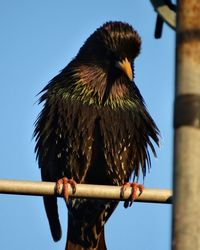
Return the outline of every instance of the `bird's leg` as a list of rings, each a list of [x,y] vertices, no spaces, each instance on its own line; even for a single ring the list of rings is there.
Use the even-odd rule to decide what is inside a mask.
[[[144,187],[144,186],[135,182],[129,183],[131,182],[126,182],[125,184],[124,182],[122,189],[123,187],[124,192],[125,191],[127,187],[132,187],[132,191],[131,193],[130,200],[133,201],[136,199],[137,194],[137,190],[138,188],[140,192],[139,195],[140,196],[143,191]]]
[[[136,199],[137,195],[137,191],[139,188],[139,197],[142,194],[144,187],[142,184],[139,184],[135,182],[127,182],[122,185],[122,188],[121,193],[123,198],[124,194],[124,193],[127,187],[132,187],[131,195],[129,199],[129,201],[125,201],[124,206],[126,207],[131,206],[134,200]],[[130,205],[129,203],[130,201]]]
[[[76,191],[76,182],[72,179],[74,178],[70,179],[66,178],[68,177],[64,177],[62,178],[58,180],[57,179],[56,186],[56,190],[58,194],[62,193],[62,188],[63,190],[63,195],[66,202],[67,204],[69,200],[69,191],[68,184],[70,184],[72,188],[72,193],[74,194]]]

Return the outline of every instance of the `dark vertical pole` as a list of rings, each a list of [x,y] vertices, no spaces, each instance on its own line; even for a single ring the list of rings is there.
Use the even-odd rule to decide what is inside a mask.
[[[173,220],[173,239],[172,250],[200,250],[200,0],[178,0],[177,23],[176,52],[176,85],[175,106],[174,127],[175,125],[174,144],[174,195]]]

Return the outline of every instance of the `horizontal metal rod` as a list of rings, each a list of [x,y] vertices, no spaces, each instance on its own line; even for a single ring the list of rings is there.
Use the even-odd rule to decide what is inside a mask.
[[[0,193],[3,194],[31,195],[34,196],[63,196],[62,193],[58,194],[56,192],[56,183],[54,182],[25,181],[12,180],[8,179],[0,180]],[[125,190],[123,198],[121,196],[121,186],[92,185],[88,184],[77,184],[76,191],[73,195],[73,191],[70,185],[68,183],[69,187],[69,193],[70,197],[88,198],[105,199],[122,200],[120,201],[126,200],[130,197],[132,189],[131,187]],[[144,189],[141,195],[139,195],[139,190],[135,201],[139,202],[156,203],[161,203],[172,204],[172,191],[168,189]]]

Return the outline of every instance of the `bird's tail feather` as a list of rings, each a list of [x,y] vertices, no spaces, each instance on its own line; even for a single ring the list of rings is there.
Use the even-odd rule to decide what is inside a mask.
[[[93,247],[85,247],[77,243],[73,243],[71,240],[67,239],[66,247],[65,250],[107,250],[106,244],[105,241],[104,232],[104,228],[99,236],[98,242],[96,247],[95,248]]]
[[[62,235],[61,226],[59,220],[58,210],[57,203],[57,198],[55,197],[44,197],[43,200],[44,200],[44,204],[45,208],[49,223],[52,236],[54,241],[58,241],[60,240]]]
[[[106,222],[115,209],[118,203],[114,201],[101,200],[97,201],[93,199],[74,199],[68,206],[68,230],[67,237],[66,250],[107,250],[104,235],[104,227]]]

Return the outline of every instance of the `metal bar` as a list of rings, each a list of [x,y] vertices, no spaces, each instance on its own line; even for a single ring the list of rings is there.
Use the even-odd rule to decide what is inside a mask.
[[[173,217],[172,250],[187,250],[200,249],[200,201],[198,192],[200,189],[200,112],[199,108],[200,102],[200,0],[178,0],[177,25],[176,48],[176,77],[175,110],[174,124],[175,128],[174,139],[174,198]]]
[[[155,10],[158,14],[163,20],[164,21],[173,29],[176,29],[176,12],[169,8],[169,7],[166,3],[166,1],[162,0],[150,0]]]
[[[0,193],[3,194],[31,195],[36,196],[53,195],[62,196],[62,194],[57,194],[55,190],[56,183],[52,182],[26,181],[8,180],[0,180]],[[122,200],[126,200],[130,197],[131,193],[131,188],[127,188],[124,193],[124,197],[121,199],[121,187],[115,186],[94,185],[82,184],[77,184],[76,188],[76,192],[74,195],[72,189],[69,184],[69,193],[71,197],[87,198],[106,199]],[[172,194],[171,190],[165,189],[144,189],[143,193],[137,197],[136,201],[140,202],[159,203],[164,203],[168,204],[172,203]],[[139,195],[139,192],[136,194]]]

